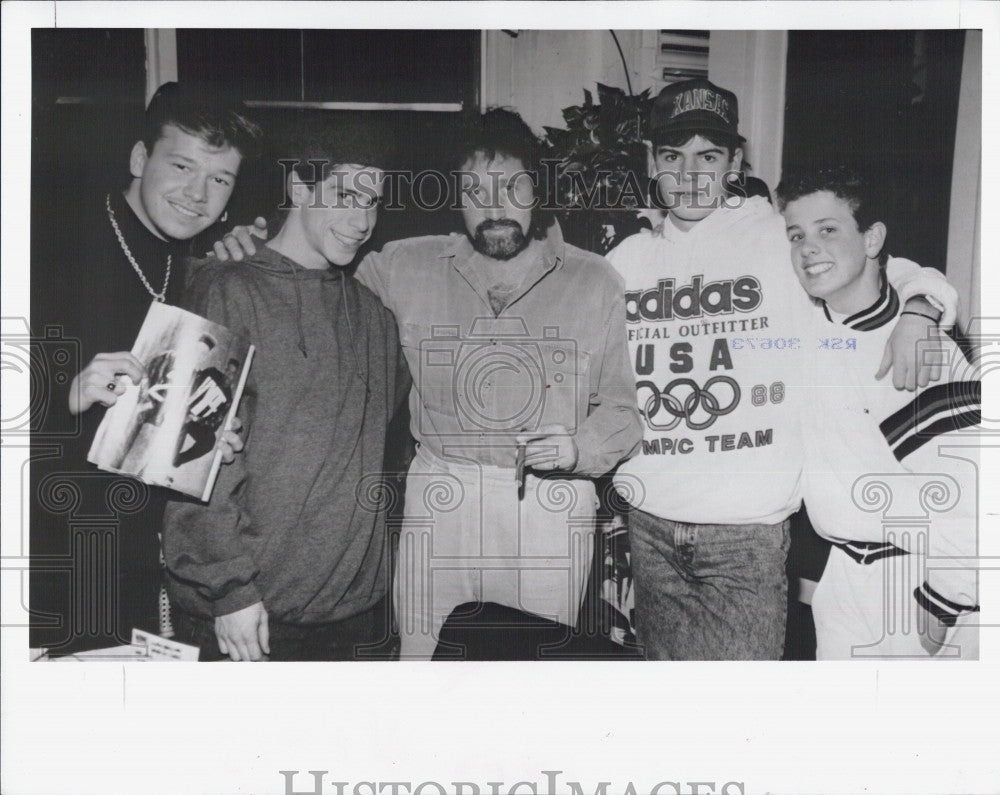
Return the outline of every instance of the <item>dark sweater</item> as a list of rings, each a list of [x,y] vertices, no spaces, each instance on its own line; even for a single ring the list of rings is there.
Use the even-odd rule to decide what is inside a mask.
[[[205,617],[229,614],[262,600],[271,619],[300,625],[342,620],[374,606],[386,593],[388,561],[384,505],[369,496],[382,473],[387,424],[409,390],[409,374],[401,354],[394,318],[371,292],[338,269],[308,270],[266,247],[245,262],[223,264],[211,259],[199,264],[184,301],[185,307],[246,336],[257,347],[239,412],[245,427],[246,449],[233,464],[222,469],[209,504],[177,501],[168,505],[163,539],[172,601],[187,612]]]
[[[31,322],[33,335],[46,341],[33,347],[40,379],[32,379],[32,444],[30,529],[32,564],[30,606],[37,616],[30,633],[30,644],[65,651],[106,647],[128,642],[132,626],[157,631],[157,596],[160,584],[158,533],[161,525],[166,491],[122,476],[98,471],[85,457],[105,410],[98,403],[77,418],[70,416],[67,404],[70,381],[98,353],[130,350],[152,300],[128,261],[109,221],[105,194],[89,194],[84,201],[61,200],[32,222],[47,229],[34,228],[32,253]],[[111,193],[111,205],[124,239],[155,291],[163,287],[168,254],[172,260],[167,302],[175,303],[183,291],[185,243],[168,243],[155,237],[141,223],[119,193]],[[69,351],[70,361],[64,364],[63,353]]]

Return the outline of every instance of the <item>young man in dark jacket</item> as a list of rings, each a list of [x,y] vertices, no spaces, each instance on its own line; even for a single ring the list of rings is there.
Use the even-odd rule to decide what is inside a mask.
[[[86,459],[105,410],[124,393],[127,382],[139,383],[145,373],[154,384],[159,379],[129,352],[152,301],[176,305],[180,299],[193,239],[221,219],[245,161],[258,155],[262,131],[235,102],[176,83],[166,83],[150,99],[141,134],[130,149],[128,179],[121,189],[61,191],[56,202],[38,211],[32,260],[32,322],[42,339],[59,330],[68,343],[78,344],[80,369],[61,382],[33,384],[32,405],[49,406],[33,427],[30,530],[32,564],[29,604],[35,617],[30,644],[60,654],[127,644],[133,628],[156,632],[164,630],[158,534],[162,523],[168,490],[99,471]],[[243,446],[235,434],[223,433],[223,450],[226,457]],[[39,349],[56,345],[48,340]]]
[[[373,130],[356,124],[337,129],[329,125],[321,135],[298,144],[299,161],[286,180],[289,211],[279,234],[242,263],[207,262],[191,282],[184,306],[245,336],[257,347],[240,410],[247,436],[245,454],[221,474],[210,503],[174,502],[168,506],[163,539],[178,639],[201,647],[201,659],[262,660],[331,660],[364,658],[363,649],[386,639],[388,551],[384,505],[365,497],[382,474],[386,429],[411,384],[392,315],[371,292],[343,272],[372,233],[382,190],[381,154]]]

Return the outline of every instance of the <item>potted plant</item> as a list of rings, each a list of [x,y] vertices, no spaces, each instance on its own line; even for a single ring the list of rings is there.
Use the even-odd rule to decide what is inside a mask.
[[[648,89],[633,95],[618,88],[597,84],[597,105],[590,91],[584,90],[584,103],[562,109],[567,129],[544,127],[547,157],[555,161],[555,186],[550,186],[558,206],[556,213],[568,242],[602,255],[627,236],[650,224],[639,212],[647,206],[648,185],[645,129],[653,100]]]

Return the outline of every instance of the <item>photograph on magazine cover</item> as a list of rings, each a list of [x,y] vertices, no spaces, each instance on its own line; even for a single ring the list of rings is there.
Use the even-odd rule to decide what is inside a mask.
[[[198,646],[208,659],[393,659],[519,660],[780,660],[978,656],[976,570],[948,561],[977,555],[977,234],[981,32],[974,30],[767,31],[647,30],[608,31],[85,29],[33,30],[32,334],[77,346],[80,371],[33,385],[31,647],[51,656],[126,642],[135,627]],[[236,324],[258,350],[241,413],[243,442],[206,505],[179,504],[162,486],[202,496],[242,358],[206,330],[190,340],[205,360],[177,366],[170,324],[128,351],[150,299],[205,315],[204,323]],[[85,555],[74,518],[93,510],[86,497],[108,503],[96,558]],[[65,414],[78,415],[79,433],[62,438],[45,429],[72,426]],[[334,61],[348,53],[358,67],[347,81]],[[181,391],[167,388],[182,368],[195,378]],[[61,192],[54,174],[72,174],[79,190]],[[70,505],[58,497],[70,482],[83,498]],[[753,75],[741,68],[748,47],[757,57]],[[141,480],[105,477],[88,463]]]
[[[238,404],[252,346],[225,328],[184,310],[153,301],[131,353],[143,364],[146,375],[138,384],[127,384],[123,395],[106,411],[87,458],[101,470],[125,474],[155,486],[161,486],[208,501],[222,454],[216,447],[222,426]]]

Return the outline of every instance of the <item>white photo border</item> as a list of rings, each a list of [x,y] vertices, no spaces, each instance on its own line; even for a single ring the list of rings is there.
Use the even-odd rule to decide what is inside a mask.
[[[29,665],[26,629],[4,628],[2,650],[2,791],[18,795],[41,793],[278,793],[315,791],[312,771],[323,771],[322,793],[350,792],[392,792],[389,782],[435,782],[450,794],[464,781],[490,793],[489,782],[502,782],[499,792],[548,792],[549,771],[559,771],[557,792],[595,791],[606,781],[608,795],[649,792],[657,782],[677,782],[681,792],[719,793],[729,781],[743,785],[728,792],[979,792],[995,789],[1000,778],[996,720],[1000,697],[1000,633],[985,627],[980,663],[722,663],[388,664],[244,666],[117,664]],[[996,185],[1000,59],[997,4],[975,2],[807,3],[651,2],[316,3],[4,3],[2,9],[2,316],[6,319],[28,316],[31,27],[220,27],[681,28],[983,28],[984,186]],[[18,489],[3,488],[3,615],[23,597],[17,563],[25,517]],[[998,482],[997,450],[983,447],[981,529],[985,554],[999,557],[997,497],[985,485]],[[982,576],[983,624],[1000,625],[998,572]],[[999,318],[998,268],[983,268],[983,316]],[[3,372],[4,404],[27,405],[27,378]],[[18,484],[24,450],[3,444],[3,484]],[[983,224],[982,259],[991,262],[998,253],[996,224]],[[982,190],[982,218],[1000,218],[997,194]],[[986,383],[988,405],[996,406],[996,384]],[[279,771],[299,771],[291,785]]]

